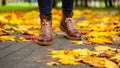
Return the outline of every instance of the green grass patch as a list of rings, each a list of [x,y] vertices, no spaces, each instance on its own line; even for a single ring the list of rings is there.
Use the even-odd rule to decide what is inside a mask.
[[[9,3],[4,6],[0,6],[0,12],[13,11],[27,11],[35,9],[38,9],[37,3]]]

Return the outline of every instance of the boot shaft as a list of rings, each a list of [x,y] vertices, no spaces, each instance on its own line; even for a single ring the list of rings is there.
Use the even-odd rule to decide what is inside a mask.
[[[64,13],[63,16],[60,26],[60,29],[65,32],[66,32],[68,38],[73,39],[80,39],[81,37],[81,36],[78,31],[74,26],[72,18],[73,16],[73,12],[71,12],[69,16],[70,17],[66,17]]]
[[[48,27],[49,25],[51,29],[52,27],[52,23],[51,19],[48,19],[46,15],[40,15],[41,24],[41,28],[48,25]]]
[[[42,15],[40,16],[41,22],[41,34],[44,38],[46,36],[47,37],[51,37],[52,31],[52,24],[50,19],[49,21],[46,15]]]

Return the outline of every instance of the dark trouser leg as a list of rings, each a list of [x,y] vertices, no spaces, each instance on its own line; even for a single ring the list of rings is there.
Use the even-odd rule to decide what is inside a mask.
[[[37,43],[41,45],[47,45],[45,46],[52,45],[52,39],[53,41],[52,34],[52,28],[51,15],[52,4],[52,0],[38,0],[39,9],[40,13],[41,24],[41,28],[40,31],[41,29],[40,36],[38,39],[38,42]]]
[[[69,16],[73,9],[73,6],[74,0],[62,0],[62,11],[65,15],[66,17],[70,17]]]
[[[38,4],[40,12],[40,15],[46,15],[48,19],[51,19],[51,15],[52,3],[53,3],[52,0],[38,0]]]

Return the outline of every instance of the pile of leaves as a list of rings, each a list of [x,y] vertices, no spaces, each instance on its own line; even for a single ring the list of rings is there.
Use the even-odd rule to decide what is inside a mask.
[[[115,44],[116,39],[120,41],[120,36],[119,38],[120,34],[120,15],[116,15],[116,14],[112,12],[104,13],[106,12],[99,13],[88,10],[84,12],[81,16],[85,18],[85,20],[82,20],[81,22],[81,20],[76,23],[76,27],[77,29],[87,31],[86,36],[85,34],[84,39],[86,39],[88,43],[85,44]],[[117,39],[116,37],[117,35]]]
[[[70,65],[68,64],[74,65],[83,64],[87,64],[91,65],[95,67],[106,68],[118,68],[120,65],[120,48],[112,48],[108,46],[96,46],[95,48],[94,46],[94,51],[92,51],[86,48],[84,49],[79,49],[81,48],[77,49],[75,49],[71,50],[73,49],[58,50],[54,50],[50,52],[50,57],[58,61],[55,63],[59,63],[65,65]]]
[[[0,42],[4,42],[9,40],[10,41],[15,41],[20,42],[28,40],[35,41],[36,39],[39,35],[40,30],[41,26],[40,27],[41,23],[40,25],[39,11],[34,10],[29,12],[24,12],[16,11],[6,12],[0,13],[1,14],[0,17]],[[52,28],[55,32],[59,30],[58,28],[55,28],[59,26],[59,22],[61,18],[62,13],[58,10],[54,9],[53,9],[52,13],[56,15],[53,16],[54,21],[53,19],[53,28]],[[17,41],[19,40],[19,37],[21,41]],[[20,38],[21,36],[22,38],[22,39]]]
[[[93,44],[115,44],[120,42],[118,42],[120,39],[120,15],[116,15],[116,13],[114,12],[99,12],[91,10],[74,10],[74,14],[73,21],[75,22],[75,26],[79,31],[79,33],[84,34],[85,34],[80,41],[84,42],[85,43],[81,43],[86,45]],[[11,39],[4,39],[4,35],[6,37],[11,37],[9,38],[16,39],[11,41],[16,41],[17,36],[20,34],[24,39],[29,40],[35,41],[36,37],[40,36],[39,35],[39,31],[41,27],[39,15],[40,14],[39,11],[35,10],[27,12],[14,11],[8,12],[6,12],[0,13],[0,41],[4,42]],[[62,13],[61,10],[53,9],[52,12],[53,16],[52,17],[52,28],[54,33],[54,37],[60,34],[61,34],[61,32],[59,28],[60,22],[62,17]],[[15,36],[14,38],[10,36]],[[31,37],[32,34],[32,39]],[[27,35],[27,39],[26,37]],[[34,35],[35,37],[33,37]]]

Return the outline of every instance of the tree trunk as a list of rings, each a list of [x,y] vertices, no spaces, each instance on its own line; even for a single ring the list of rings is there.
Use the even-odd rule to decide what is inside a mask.
[[[5,6],[6,4],[6,0],[2,0],[2,6]]]
[[[75,7],[78,7],[78,0],[75,0]]]
[[[88,7],[88,2],[87,4],[88,0],[85,0],[85,7]]]
[[[81,4],[79,5],[83,6],[83,0],[80,0]]]
[[[113,7],[112,0],[109,0],[109,6],[112,7]]]
[[[104,0],[106,8],[107,6],[108,8],[108,5],[107,0]]]
[[[31,0],[28,0],[29,3],[31,3]]]
[[[53,0],[53,7],[56,8],[56,0]]]

